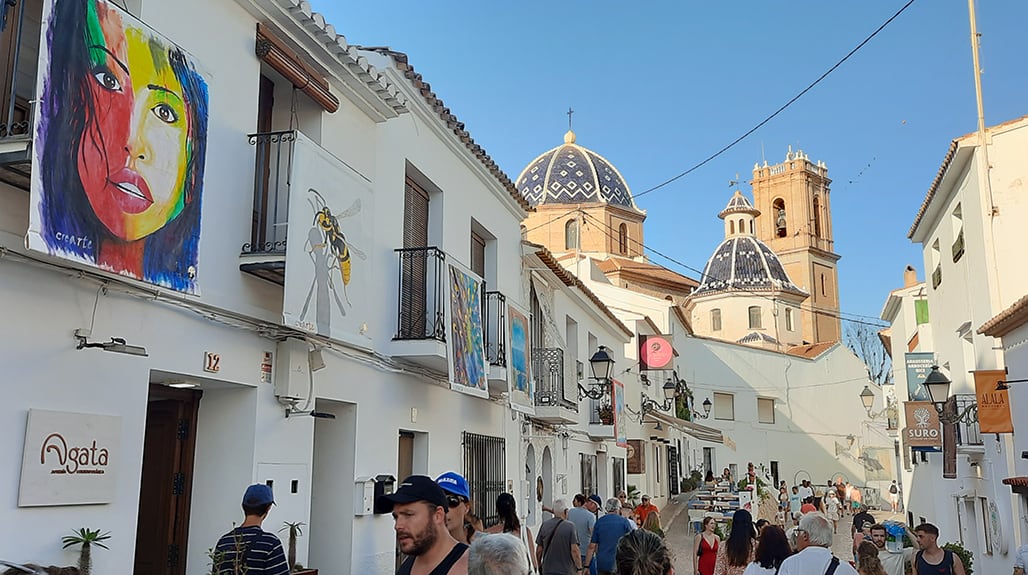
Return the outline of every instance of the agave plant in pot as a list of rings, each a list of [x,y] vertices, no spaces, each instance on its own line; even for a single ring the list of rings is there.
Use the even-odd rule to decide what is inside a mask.
[[[305,568],[296,562],[296,550],[297,538],[303,534],[302,528],[306,525],[302,522],[291,522],[285,521],[279,532],[287,530],[289,533],[287,551],[287,562],[290,568],[291,573],[302,575],[318,575],[318,569]]]
[[[72,535],[62,537],[63,548],[73,547],[77,545],[80,546],[80,551],[78,563],[78,570],[81,575],[90,575],[92,563],[91,558],[91,547],[94,545],[106,549],[110,548],[103,542],[111,538],[110,532],[101,532],[99,529],[93,530],[84,527],[77,530],[73,530]]]

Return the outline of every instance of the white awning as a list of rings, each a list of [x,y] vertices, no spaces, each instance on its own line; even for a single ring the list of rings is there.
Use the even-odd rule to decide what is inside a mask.
[[[648,411],[646,415],[655,420],[669,425],[697,439],[714,443],[724,443],[724,436],[720,430],[677,418],[657,411]]]

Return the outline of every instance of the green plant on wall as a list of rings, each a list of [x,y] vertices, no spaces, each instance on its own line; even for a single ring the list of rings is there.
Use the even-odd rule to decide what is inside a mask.
[[[72,535],[62,537],[63,548],[67,549],[76,545],[80,546],[80,552],[78,562],[78,567],[80,575],[90,575],[91,571],[91,549],[93,545],[106,549],[110,548],[103,542],[111,538],[110,532],[101,532],[99,529],[93,530],[84,527],[77,530],[73,530]]]

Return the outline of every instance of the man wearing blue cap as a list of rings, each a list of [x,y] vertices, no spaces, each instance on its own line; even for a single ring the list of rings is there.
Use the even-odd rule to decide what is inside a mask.
[[[469,531],[474,531],[474,527],[468,529],[467,521],[470,510],[470,493],[468,483],[462,475],[451,471],[440,475],[435,482],[442,488],[446,495],[447,503],[446,526],[451,535],[458,541],[470,545]]]
[[[243,495],[242,506],[245,517],[242,524],[220,538],[214,550],[217,563],[215,573],[227,575],[242,572],[243,566],[247,575],[288,575],[290,570],[279,538],[273,534],[262,530],[262,523],[266,518],[274,501],[271,487],[263,484],[255,484],[248,487]]]
[[[467,545],[456,540],[446,528],[446,516],[449,509],[445,491],[428,476],[414,475],[402,480],[396,492],[380,497],[376,503],[379,508],[391,508],[398,547],[402,553],[408,556],[397,571],[397,575],[466,575],[468,567]]]

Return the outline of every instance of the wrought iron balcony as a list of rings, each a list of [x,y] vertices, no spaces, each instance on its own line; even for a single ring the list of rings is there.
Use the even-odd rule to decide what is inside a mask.
[[[31,146],[37,97],[36,90],[36,80],[38,68],[42,9],[43,0],[26,0],[12,3],[5,0],[0,0],[0,15],[3,19],[0,28],[0,93],[0,181],[28,190],[31,177]]]
[[[507,304],[506,297],[503,293],[496,291],[486,291],[485,296],[485,310],[484,317],[486,357],[490,365],[498,367],[507,367]]]
[[[425,340],[429,339],[446,342],[446,324],[445,317],[446,293],[445,274],[446,253],[436,247],[397,248],[399,269],[397,329],[395,340]]]
[[[533,375],[536,390],[535,403],[537,407],[560,407],[577,412],[579,407],[574,400],[566,396],[564,386],[565,368],[563,350],[559,348],[534,348],[532,352]]]
[[[242,246],[240,269],[277,284],[284,285],[286,240],[288,228],[289,181],[293,147],[296,137],[296,131],[280,131],[248,134],[249,144],[256,146],[254,176],[254,190],[251,231],[251,240]]]
[[[963,419],[956,423],[957,446],[983,446],[983,441],[977,417]],[[956,413],[963,413],[970,408],[977,410],[977,399],[975,394],[956,394],[954,398],[956,402]]]

